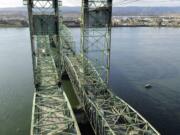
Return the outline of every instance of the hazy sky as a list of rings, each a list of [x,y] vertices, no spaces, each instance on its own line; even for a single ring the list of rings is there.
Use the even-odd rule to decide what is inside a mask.
[[[114,0],[114,5],[129,6],[180,6],[180,0],[138,0],[140,1],[136,0],[126,0],[127,1],[131,3],[127,3],[125,2],[125,3],[121,5],[122,1],[125,1],[125,0]],[[22,0],[0,0],[0,7],[13,7],[22,6]],[[81,1],[82,0],[63,0],[63,5],[66,6],[79,6]]]

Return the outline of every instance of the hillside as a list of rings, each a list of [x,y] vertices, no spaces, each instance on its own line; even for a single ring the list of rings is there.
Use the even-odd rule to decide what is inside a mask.
[[[180,15],[180,7],[113,7],[113,15],[116,16],[160,16],[172,14]],[[16,8],[1,8],[0,11],[0,15],[5,14],[17,14],[23,16],[27,16],[27,8],[25,7],[20,7]],[[62,7],[62,10],[64,14],[68,14],[72,13],[76,14],[80,14],[80,7]]]

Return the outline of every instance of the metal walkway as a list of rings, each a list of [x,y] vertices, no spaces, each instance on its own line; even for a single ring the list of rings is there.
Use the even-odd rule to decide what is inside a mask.
[[[36,57],[37,67],[36,74],[36,78],[39,82],[37,88],[34,93],[33,107],[32,116],[31,135],[52,135],[56,134],[63,135],[80,135],[80,132],[75,118],[71,107],[68,99],[65,93],[62,89],[58,87],[58,83],[59,81],[57,72],[53,57],[51,56],[50,45],[48,36],[38,36],[35,38],[37,43],[38,51],[38,56]]]

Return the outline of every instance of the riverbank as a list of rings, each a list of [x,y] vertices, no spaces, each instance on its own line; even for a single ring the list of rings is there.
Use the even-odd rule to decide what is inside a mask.
[[[28,27],[28,19],[26,18],[12,17],[4,17],[0,16],[0,27]]]
[[[151,16],[122,16],[113,16],[112,19],[112,27],[180,27],[180,16],[170,16],[172,17],[164,16],[157,16],[159,17]],[[28,27],[28,19],[26,18],[11,18],[1,17],[0,22],[0,27]],[[65,17],[64,19],[64,23],[69,27],[80,27],[80,18],[76,17]]]
[[[126,17],[114,16],[112,20],[112,25],[116,27],[124,27],[122,26],[129,27],[180,27],[180,16],[136,16]]]

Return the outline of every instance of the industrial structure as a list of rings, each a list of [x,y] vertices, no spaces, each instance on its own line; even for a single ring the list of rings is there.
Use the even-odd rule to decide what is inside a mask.
[[[108,82],[110,66],[111,33],[112,1],[113,0],[82,0],[81,15],[81,50],[79,54],[75,50],[75,43],[70,31],[63,23],[63,18],[61,10],[62,2],[59,0],[24,0],[24,2],[28,7],[31,41],[35,89],[33,103],[32,112],[31,135],[52,135],[56,134],[65,135],[81,135],[80,130],[75,116],[68,98],[62,87],[63,85],[61,78],[65,72],[69,77],[80,105],[84,111],[90,123],[93,130],[96,135],[159,135],[157,130],[135,110],[127,103],[112,93],[108,86]]]

